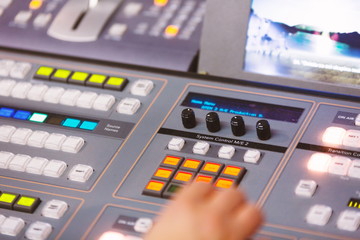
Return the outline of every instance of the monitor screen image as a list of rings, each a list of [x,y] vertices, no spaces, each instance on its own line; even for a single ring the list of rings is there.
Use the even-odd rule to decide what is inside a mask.
[[[244,66],[244,71],[268,75],[288,77],[297,79],[323,82],[360,87],[360,24],[359,20],[360,6],[360,1],[356,0],[303,0],[299,1],[279,0],[253,0],[249,19]]]

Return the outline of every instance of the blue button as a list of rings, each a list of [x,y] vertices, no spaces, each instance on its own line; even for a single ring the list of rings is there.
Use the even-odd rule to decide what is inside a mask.
[[[90,130],[92,131],[93,130],[97,127],[98,123],[97,122],[85,121],[80,125],[79,129],[80,128],[81,129]]]
[[[13,113],[14,115],[15,109],[7,108],[4,107],[0,109],[0,115],[1,117],[5,117],[9,118],[12,117]]]
[[[28,111],[19,110],[14,114],[13,118],[23,120],[27,120],[30,116],[32,113]]]
[[[66,118],[64,122],[63,121],[62,126],[74,128],[77,128],[79,125],[81,121],[81,120],[78,119]]]

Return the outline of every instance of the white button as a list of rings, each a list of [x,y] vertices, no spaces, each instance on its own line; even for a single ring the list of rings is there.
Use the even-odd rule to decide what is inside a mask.
[[[184,147],[185,141],[183,138],[178,137],[174,137],[169,141],[168,145],[168,149],[170,150],[181,151],[182,148]]]
[[[345,136],[344,136],[342,144],[345,146],[357,148],[360,148],[360,131],[356,130],[347,130]]]
[[[64,172],[67,167],[67,165],[65,162],[57,160],[50,160],[46,166],[45,167],[43,171],[43,175],[45,176],[57,178],[61,176]]]
[[[0,225],[3,223],[6,218],[4,215],[0,214]]]
[[[104,232],[98,239],[99,240],[126,240],[125,236],[122,233],[113,231],[106,231],[108,232]]]
[[[150,230],[153,225],[153,223],[152,219],[148,218],[140,218],[135,222],[134,229],[135,231],[141,233],[146,233]]]
[[[11,93],[13,89],[16,84],[16,81],[8,79],[4,80],[1,80],[0,83],[0,96],[6,96],[6,97],[10,96]]]
[[[96,99],[93,104],[93,109],[103,111],[107,111],[112,107],[115,102],[116,101],[114,96],[107,94],[100,94]]]
[[[5,125],[1,125],[3,126],[0,126],[0,141],[3,142],[9,142],[13,133],[17,130],[16,129],[14,126]]]
[[[44,95],[43,100],[45,102],[50,103],[57,104],[59,103],[61,98],[65,91],[65,89],[61,87],[50,87]]]
[[[70,106],[75,106],[77,101],[77,100],[81,94],[81,91],[74,89],[67,89],[63,94],[60,99],[60,104]]]
[[[152,81],[144,79],[139,79],[141,80],[137,80],[131,88],[131,94],[136,95],[142,96],[146,96],[150,94],[150,93],[154,87],[154,83]]]
[[[1,6],[0,8],[0,17],[3,15],[4,11],[4,10]]]
[[[10,72],[15,63],[15,61],[9,60],[3,59],[5,60],[0,60],[0,76],[7,77],[10,75]],[[0,3],[1,5],[1,0]]]
[[[322,153],[314,153],[310,158],[307,165],[308,170],[319,172],[328,172],[328,168],[332,158],[331,155]]]
[[[142,9],[143,5],[144,4],[133,2],[131,2],[127,4],[126,5],[123,10],[124,14],[128,17],[132,17],[138,15]]]
[[[139,237],[133,236],[128,235],[124,237],[126,238],[123,240],[142,240],[144,239]]]
[[[27,82],[18,82],[14,87],[12,90],[11,95],[12,97],[21,99],[25,99],[27,95],[28,92],[32,86],[32,84]]]
[[[5,235],[12,236],[17,236],[21,231],[24,228],[25,224],[24,220],[20,218],[9,216],[11,217],[6,218],[0,226],[0,233]]]
[[[31,64],[29,63],[22,62],[18,62],[14,64],[14,65],[11,69],[10,73],[10,77],[14,78],[23,79],[24,79],[26,75],[30,72],[31,68]]]
[[[29,226],[25,233],[25,237],[28,239],[33,240],[44,240],[48,238],[52,231],[52,226],[48,223],[37,221],[36,221]]]
[[[31,158],[30,156],[21,154],[16,154],[12,159],[9,164],[8,169],[16,171],[25,172],[26,167],[29,162],[30,162]]]
[[[8,7],[9,7],[9,6],[12,2],[14,0],[4,0],[0,1],[0,7],[4,8],[4,9]]]
[[[77,164],[70,171],[68,176],[69,180],[79,182],[86,182],[90,177],[93,173],[93,169],[92,167],[87,165]]]
[[[349,177],[358,178],[360,178],[360,160],[353,160],[349,169],[348,174]]]
[[[316,225],[323,226],[327,224],[332,214],[332,210],[329,206],[321,205],[315,205],[313,206],[312,206],[307,214],[306,218],[306,222],[310,224]]]
[[[46,26],[49,22],[51,19],[52,15],[49,13],[45,14],[47,13],[39,13],[35,18],[33,22],[33,26],[37,28],[42,28]]]
[[[48,163],[48,159],[39,157],[33,157],[27,165],[25,171],[28,173],[40,175],[43,174],[44,169],[45,167]]]
[[[32,12],[30,11],[21,11],[17,13],[14,19],[14,22],[17,24],[26,24],[30,19],[32,15]]]
[[[297,186],[296,185],[295,193],[296,195],[304,197],[312,197],[315,192],[317,187],[317,183],[315,181],[311,180],[300,180]]]
[[[45,142],[49,136],[50,134],[48,132],[42,131],[34,131],[28,139],[27,144],[28,146],[40,148],[44,147]]]
[[[60,150],[62,145],[66,138],[66,136],[62,134],[54,133],[52,133],[46,140],[44,146],[47,149],[56,150]]]
[[[44,96],[48,89],[48,86],[47,86],[43,84],[39,84],[37,85],[33,85],[27,94],[27,99],[34,101],[42,101]]]
[[[124,33],[125,33],[127,29],[127,25],[125,24],[120,23],[116,23],[114,24],[113,24],[110,28],[108,32],[111,37],[118,38],[122,37]]]
[[[210,144],[204,141],[198,141],[200,142],[196,142],[193,147],[193,153],[203,155],[205,155],[208,151],[210,147]]]
[[[56,219],[60,219],[64,215],[68,208],[68,206],[66,202],[59,200],[54,199],[49,201],[48,201],[43,208],[41,212],[41,214],[45,217]]]
[[[322,142],[324,143],[337,145],[341,145],[343,141],[343,139],[346,133],[346,130],[342,128],[338,127],[328,127],[325,131],[322,136]]]
[[[337,227],[342,230],[351,231],[355,231],[359,228],[360,224],[360,212],[356,211],[346,210],[342,212],[341,213],[337,221]]]
[[[9,152],[1,151],[0,152],[0,168],[7,169],[9,165],[10,162],[14,156],[14,154]]]
[[[89,109],[92,108],[94,102],[98,95],[94,92],[83,92],[79,97],[76,102],[76,106],[78,107],[85,108]]]
[[[16,144],[22,145],[26,145],[28,140],[28,139],[32,133],[32,130],[27,128],[18,128],[13,134],[11,137],[10,142]]]
[[[348,172],[348,170],[351,164],[351,160],[349,158],[345,157],[337,156],[333,156],[330,162],[330,164],[328,170],[329,173],[344,176],[346,176]]]
[[[244,155],[243,160],[248,163],[254,163],[254,164],[258,163],[259,160],[261,156],[261,152],[259,150],[255,149],[250,149],[246,151]]]
[[[360,126],[360,115],[359,113],[355,119],[355,124],[356,126]]]
[[[84,145],[85,142],[83,138],[74,136],[70,136],[66,138],[66,139],[63,143],[61,149],[62,151],[72,153],[78,153]]]
[[[117,112],[120,113],[124,114],[131,115],[135,114],[139,108],[141,104],[140,100],[132,98],[125,98],[121,100],[117,107]]]
[[[231,159],[235,153],[235,148],[232,146],[221,146],[218,152],[218,157],[221,158],[227,159]]]

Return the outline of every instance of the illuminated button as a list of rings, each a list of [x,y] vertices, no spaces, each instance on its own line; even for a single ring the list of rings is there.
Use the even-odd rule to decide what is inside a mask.
[[[141,80],[137,80],[132,86],[130,91],[132,93],[130,94],[141,96],[148,96],[154,87],[154,83],[152,81],[144,79],[139,79]]]
[[[44,147],[45,142],[47,138],[48,138],[50,134],[48,132],[42,131],[34,131],[28,139],[27,144],[28,146],[40,148]]]
[[[47,149],[56,150],[60,150],[62,145],[66,138],[66,136],[65,135],[56,133],[52,133],[46,140],[44,146]]]
[[[194,177],[194,173],[193,172],[179,171],[175,173],[173,180],[174,182],[185,183],[190,182],[192,181]]]
[[[163,198],[170,198],[176,194],[176,192],[180,190],[183,186],[183,185],[178,183],[170,182],[167,186],[162,195]]]
[[[76,102],[76,106],[78,107],[90,109],[93,106],[94,102],[98,96],[98,94],[94,92],[91,92],[87,91],[82,93],[81,94],[77,100]]]
[[[0,126],[0,141],[3,142],[9,142],[13,133],[16,131],[16,128],[12,126],[7,125],[4,125]]]
[[[14,22],[17,24],[23,25],[28,23],[28,22],[32,16],[32,12],[31,11],[27,11],[23,10],[24,11],[19,11],[16,15],[14,19]]]
[[[50,87],[44,95],[43,100],[45,102],[50,103],[57,104],[59,103],[61,98],[65,91],[65,89],[61,87]]]
[[[349,158],[345,157],[337,156],[333,156],[330,162],[330,164],[328,170],[329,173],[344,176],[346,176],[348,172],[348,170],[351,164],[351,160]]]
[[[48,80],[50,79],[50,77],[54,71],[55,69],[51,67],[43,66],[41,66],[41,68],[40,66],[35,74],[34,78]]]
[[[25,171],[25,172],[33,174],[42,175],[45,168],[48,163],[48,159],[39,157],[33,157],[27,165]]]
[[[57,69],[53,74],[52,76],[51,74],[50,80],[55,81],[61,82],[65,82],[65,84],[68,80],[68,79],[72,73],[72,71],[64,69]]]
[[[360,160],[353,160],[349,169],[348,174],[349,177],[358,178],[360,179]]]
[[[241,180],[244,176],[246,172],[246,169],[243,167],[234,166],[230,165],[226,165],[228,166],[225,166],[220,175],[222,177],[231,178],[236,180],[236,182],[240,182]]]
[[[164,167],[177,168],[180,166],[183,160],[183,158],[182,157],[172,156],[166,156],[163,160],[160,165]]]
[[[332,210],[329,206],[323,205],[316,205],[312,206],[306,216],[306,222],[310,224],[321,226],[325,226],[328,222],[332,214]]]
[[[102,94],[98,95],[93,104],[92,108],[96,110],[102,111],[106,111],[110,110],[110,109],[114,104],[116,100],[114,96],[113,95],[105,94]]]
[[[158,168],[155,172],[152,177],[154,179],[163,180],[167,181],[166,180],[172,179],[170,178],[172,177],[174,173],[174,169],[166,168],[160,168],[162,167]]]
[[[60,104],[70,106],[75,106],[77,100],[81,94],[81,91],[80,91],[76,89],[67,89],[62,95],[59,101]]]
[[[66,139],[63,143],[61,147],[61,150],[65,152],[73,153],[77,153],[81,150],[85,143],[84,139],[80,137],[72,136],[70,136],[66,138]]]
[[[14,156],[14,154],[9,152],[1,151],[0,152],[0,168],[5,169],[7,169],[9,165],[10,162]]]
[[[28,120],[32,113],[28,111],[18,110],[17,110],[13,116],[14,119],[27,120]]]
[[[297,196],[306,197],[312,197],[314,194],[317,188],[317,184],[315,181],[311,180],[300,180],[298,184],[295,189],[295,193]]]
[[[13,134],[11,137],[10,142],[16,144],[22,145],[26,145],[28,140],[28,139],[32,133],[32,130],[27,128],[18,128]]]
[[[218,152],[218,157],[221,158],[227,159],[231,159],[235,153],[235,148],[232,146],[221,146]]]
[[[62,126],[67,127],[73,128],[77,128],[81,122],[81,120],[77,119],[69,118],[67,118],[63,121]]]
[[[12,90],[11,95],[11,97],[22,99],[25,99],[28,93],[32,86],[32,84],[27,82],[19,82],[18,81]]]
[[[0,208],[7,209],[12,209],[16,201],[19,196],[19,194],[10,193],[6,192],[2,192],[0,196]]]
[[[35,122],[42,123],[47,119],[48,115],[43,113],[39,113],[35,112],[36,113],[33,113],[29,119],[29,121]]]
[[[356,126],[360,126],[360,114],[358,114],[355,119],[355,124]]]
[[[45,240],[48,238],[52,231],[52,226],[48,223],[37,221],[35,222],[30,224],[25,233],[25,237],[28,239],[33,240]]]
[[[347,130],[345,136],[344,136],[342,144],[345,146],[357,148],[360,148],[360,131],[356,130]]]
[[[10,73],[10,77],[14,78],[23,79],[24,79],[26,75],[30,72],[31,68],[31,64],[30,63],[22,62],[18,62],[14,64],[14,65],[11,69]]]
[[[0,76],[7,77],[10,75],[10,72],[15,63],[15,61],[4,59],[2,60],[0,60]],[[1,4],[1,1],[0,3]],[[1,9],[1,6],[0,7]]]
[[[236,185],[236,183],[234,179],[220,178],[218,178],[215,183],[214,186],[217,188],[223,189],[227,189],[232,187]]]
[[[132,98],[125,98],[121,100],[117,107],[117,112],[122,114],[131,115],[135,114],[138,110],[140,108],[141,104],[140,100]]]
[[[324,143],[337,145],[341,145],[343,141],[346,131],[344,128],[336,127],[328,127],[325,131],[322,136],[322,142]]]
[[[125,16],[130,17],[131,17],[135,16],[139,14],[143,7],[143,5],[142,3],[130,2],[131,3],[127,3],[125,7],[123,8],[123,12]]]
[[[142,194],[151,196],[160,197],[161,197],[162,193],[164,190],[166,186],[166,182],[155,180],[150,180],[147,184],[142,193]]]
[[[3,117],[9,118],[12,117],[15,112],[15,110],[11,108],[7,108],[3,107],[4,108],[0,108],[0,116]]]
[[[195,143],[192,150],[195,154],[205,155],[208,151],[210,147],[210,144],[204,141],[199,141]]]
[[[10,163],[9,164],[8,169],[15,171],[24,172],[25,172],[26,167],[29,162],[30,162],[31,158],[30,156],[21,154],[16,154],[12,159]]]
[[[154,0],[154,5],[159,6],[157,7],[162,7],[166,6],[169,0]]]
[[[7,218],[6,218],[0,226],[0,233],[4,235],[13,236],[17,236],[22,230],[25,226],[25,223],[23,219],[11,216]]]
[[[89,73],[81,72],[74,72],[71,76],[68,81],[70,83],[82,85],[85,85],[86,80],[88,79],[90,75]]]
[[[126,24],[118,23],[114,23],[109,29],[108,33],[111,37],[116,38],[121,38],[123,36],[127,29],[127,25]]]
[[[68,204],[66,202],[59,200],[54,199],[49,201],[48,201],[42,209],[41,213],[44,217],[56,219],[59,219],[64,216],[64,215],[68,208]]]
[[[98,123],[96,122],[87,121],[83,121],[79,127],[81,129],[88,130],[92,131],[93,130],[97,127]]]
[[[88,86],[97,87],[102,88],[107,79],[107,76],[98,74],[92,74],[88,80],[85,84]]]
[[[6,80],[1,80],[0,83],[0,96],[6,96],[6,97],[10,96],[11,93],[15,85],[16,85],[16,81],[8,79],[4,79]]]
[[[125,236],[122,234],[118,232],[109,231],[104,233],[103,233],[98,240],[126,240]]]
[[[32,10],[39,10],[37,9],[41,8],[42,4],[43,4],[43,0],[31,0],[31,2],[29,4],[29,8]]]
[[[308,170],[319,172],[327,172],[328,170],[328,168],[332,158],[331,155],[322,153],[314,153],[310,158],[307,165]]]
[[[39,205],[41,201],[40,200],[39,198],[35,197],[22,195],[22,196],[19,197],[13,207],[14,210],[22,212],[33,213]]]
[[[71,169],[68,175],[69,180],[79,182],[86,182],[90,177],[93,174],[94,170],[91,166],[81,164],[77,164]]]
[[[135,232],[143,233],[147,233],[152,227],[153,226],[153,222],[152,219],[148,218],[139,218],[135,223],[134,228]]]
[[[46,176],[55,178],[59,178],[64,172],[67,167],[67,165],[65,162],[58,160],[50,160],[46,166],[45,167],[43,171],[43,175]]]
[[[182,164],[181,163],[180,169],[191,171],[198,172],[201,167],[204,161],[202,160],[189,159],[185,159]]]
[[[52,17],[52,14],[48,13],[39,13],[35,18],[33,22],[33,26],[36,28],[44,28],[50,21]]]
[[[173,137],[169,142],[167,146],[169,150],[181,151],[184,146],[185,142],[186,141],[182,138],[178,137]]]
[[[354,232],[355,231],[359,228],[360,224],[360,212],[356,211],[348,210],[344,210],[346,211],[341,212],[339,217],[337,220],[337,227],[342,230]]]
[[[255,149],[250,149],[246,151],[243,158],[245,162],[250,163],[252,163],[257,164],[260,159],[261,155],[261,152],[259,150]]]
[[[170,25],[166,27],[164,31],[164,37],[169,38],[173,38],[177,36],[180,30],[180,28],[178,26],[174,25]]]
[[[206,162],[202,167],[200,171],[201,173],[205,173],[213,175],[217,175],[221,172],[223,168],[223,164],[211,162]]]
[[[194,181],[196,182],[200,182],[213,183],[215,179],[215,177],[211,175],[202,174],[198,174],[195,178]]]
[[[4,8],[5,10],[8,6],[9,8],[9,5],[14,1],[12,0],[4,0],[0,1],[0,7]]]
[[[109,77],[105,84],[104,83],[104,88],[114,90],[119,90],[119,91],[123,90],[123,89],[127,83],[128,82],[127,79],[118,77]]]

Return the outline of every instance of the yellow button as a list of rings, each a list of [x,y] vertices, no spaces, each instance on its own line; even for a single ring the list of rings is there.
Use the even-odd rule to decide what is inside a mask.
[[[154,5],[161,7],[166,6],[168,2],[168,0],[154,0]]]
[[[172,38],[173,37],[177,36],[177,33],[178,35],[180,29],[179,28],[178,26],[174,25],[170,25],[166,27],[164,32],[166,37]]]
[[[33,10],[37,10],[38,9],[42,6],[43,2],[43,0],[32,0],[29,5],[29,8]]]
[[[213,172],[215,173],[218,172],[221,166],[221,164],[213,163],[205,163],[205,166],[203,168],[204,171]]]
[[[184,163],[183,162],[183,167],[194,169],[197,169],[199,166],[201,162],[202,161],[190,159],[186,159]]]
[[[184,182],[188,182],[191,181],[192,177],[193,177],[193,173],[180,171],[178,172],[177,172],[174,178],[176,180]]]
[[[163,164],[168,165],[174,166],[178,166],[182,158],[180,157],[168,156],[167,155],[163,161]]]
[[[0,197],[0,202],[7,203],[12,203],[17,197],[17,195],[8,193],[2,193]]]
[[[146,189],[154,191],[156,191],[160,192],[163,188],[165,184],[166,183],[162,182],[152,180],[147,184]]]
[[[29,207],[33,205],[36,199],[32,197],[28,197],[22,196],[17,202],[18,205],[26,206]]]
[[[216,181],[215,186],[215,187],[227,189],[232,187],[234,183],[234,180],[228,179],[220,178]]]
[[[225,174],[234,176],[238,176],[240,173],[242,169],[243,168],[232,166],[226,166],[223,172]]]
[[[172,174],[173,170],[161,168],[158,168],[154,175],[156,177],[166,178],[166,179],[170,178],[171,174]]]

